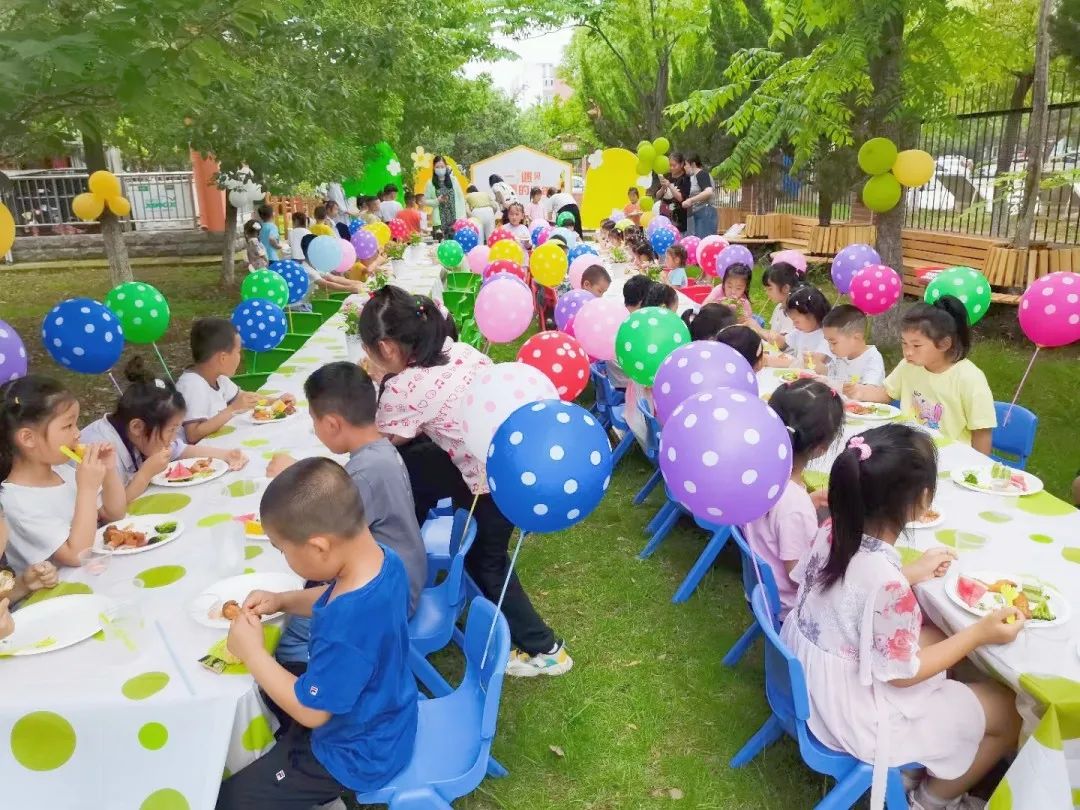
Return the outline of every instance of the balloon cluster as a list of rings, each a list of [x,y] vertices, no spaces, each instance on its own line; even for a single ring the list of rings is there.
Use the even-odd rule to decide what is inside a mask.
[[[863,203],[872,211],[882,213],[889,211],[899,203],[903,193],[903,187],[918,187],[926,184],[933,176],[935,165],[933,157],[923,150],[909,150],[899,151],[894,143],[887,138],[877,137],[866,141],[859,149],[858,162],[861,169],[872,177],[864,184],[862,192]]]
[[[99,169],[91,174],[88,181],[89,191],[77,195],[72,202],[72,210],[76,217],[84,221],[95,221],[100,218],[106,207],[117,216],[127,216],[131,209],[130,202],[123,196],[120,180],[111,172]],[[0,233],[0,242],[3,238]]]
[[[660,175],[666,174],[670,169],[670,162],[667,155],[670,145],[668,139],[662,136],[651,142],[644,140],[639,143],[637,149],[637,155],[638,161],[636,169],[639,176],[647,176],[653,173]],[[642,198],[642,210],[647,212],[652,206],[652,199],[648,204],[648,208],[644,203],[644,198]]]

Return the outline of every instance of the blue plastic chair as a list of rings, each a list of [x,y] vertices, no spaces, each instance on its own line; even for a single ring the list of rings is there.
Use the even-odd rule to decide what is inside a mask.
[[[751,600],[752,609],[765,640],[765,680],[766,694],[772,713],[770,717],[730,762],[731,767],[742,767],[785,733],[797,742],[802,760],[814,771],[834,778],[838,782],[816,807],[820,810],[838,810],[849,808],[872,786],[872,765],[828,748],[814,737],[807,724],[810,713],[809,700],[803,667],[781,640],[769,611],[765,589],[759,585],[753,589]],[[899,767],[892,767],[888,772],[885,800],[888,810],[906,810],[908,805]],[[920,767],[916,763],[903,766],[904,770]]]
[[[688,600],[700,582],[708,572],[725,546],[732,533],[732,526],[710,523],[695,517],[695,523],[709,533],[709,538],[704,548],[685,578],[676,591],[672,598],[672,602],[678,604]]]
[[[452,501],[442,501],[433,509],[429,510],[427,518],[420,528],[427,555],[428,570],[427,587],[434,585],[438,575],[449,568],[453,557],[462,538],[462,532],[468,513],[464,510],[453,510]],[[475,520],[470,528],[475,535]]]
[[[1028,409],[1018,405],[1011,406],[1011,414],[1009,403],[994,402],[998,425],[992,432],[992,448],[991,457],[997,461],[1018,469],[1025,469],[1029,457],[1032,452],[1038,423],[1038,416]]]
[[[753,552],[738,527],[732,529],[732,537],[740,551],[742,562],[742,577],[748,609],[753,591],[759,584],[763,586],[774,623],[774,628],[778,633],[780,629],[780,615],[782,608],[777,584],[771,567],[758,555]],[[725,655],[721,662],[726,666],[736,666],[762,632],[751,611],[751,624]],[[753,568],[756,557],[758,572]]]
[[[465,672],[461,684],[449,695],[420,701],[418,727],[412,759],[408,765],[381,789],[357,795],[358,803],[387,805],[393,810],[450,810],[452,801],[473,791],[481,782],[489,769],[506,663],[510,650],[510,632],[505,619],[488,599],[476,598],[470,605],[464,638]],[[486,639],[494,619],[495,629],[485,663],[481,667]]]
[[[638,505],[644,502],[655,487],[662,479],[662,474],[659,468],[660,426],[647,399],[643,397],[637,400],[637,407],[644,419],[646,426],[646,443],[644,452],[647,458],[656,468],[649,478],[633,499],[633,504]]]
[[[613,451],[613,465],[617,465],[637,440],[625,420],[625,395],[615,389],[607,378],[605,363],[599,362],[590,366],[590,374],[596,394],[596,402],[592,410],[605,429],[614,428],[623,434]]]

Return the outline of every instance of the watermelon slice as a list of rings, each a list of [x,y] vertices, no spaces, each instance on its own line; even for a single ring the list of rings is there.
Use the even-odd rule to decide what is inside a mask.
[[[192,471],[187,467],[181,463],[177,463],[166,472],[166,480],[173,481],[180,481],[189,479],[193,477]]]
[[[974,608],[986,593],[988,589],[981,581],[964,576],[959,576],[956,585],[957,595],[969,606]]]

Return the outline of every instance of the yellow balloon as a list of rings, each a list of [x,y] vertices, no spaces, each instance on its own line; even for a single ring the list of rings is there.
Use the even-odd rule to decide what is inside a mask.
[[[12,247],[15,237],[15,222],[8,208],[2,203],[0,203],[0,256],[6,254]]]
[[[642,228],[647,227],[652,220],[654,216],[654,212],[650,210],[643,213],[640,219],[640,224]]]
[[[530,262],[530,270],[534,280],[539,284],[548,287],[557,287],[565,278],[568,266],[567,255],[557,243],[548,242],[534,249],[531,255]]]
[[[127,216],[131,210],[130,202],[122,196],[115,196],[107,198],[106,203],[111,211],[118,216]]]
[[[336,230],[323,223],[317,223],[310,226],[310,232],[315,235],[319,236],[326,235],[336,235]]]
[[[105,198],[95,193],[83,193],[76,196],[72,202],[72,209],[76,217],[84,221],[95,221],[100,217],[104,210]]]
[[[924,185],[932,178],[935,167],[935,160],[927,151],[913,149],[899,152],[892,168],[892,173],[901,184],[908,187],[916,187]]]
[[[381,221],[369,224],[363,227],[375,236],[379,246],[381,249],[391,238],[391,233],[387,225]]]
[[[497,241],[491,248],[489,255],[489,262],[493,262],[499,260],[509,260],[519,265],[524,265],[525,258],[525,254],[520,244],[515,241],[507,239]]]
[[[122,196],[122,191],[120,181],[113,173],[103,170],[99,170],[94,172],[90,175],[88,183],[90,192],[106,199],[113,197]]]

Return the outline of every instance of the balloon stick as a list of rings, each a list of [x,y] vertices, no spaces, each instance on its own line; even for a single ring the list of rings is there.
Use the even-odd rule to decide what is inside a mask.
[[[251,352],[250,354],[249,373],[253,374],[256,373],[257,358],[258,354],[257,352]]]
[[[501,609],[508,586],[509,580],[513,574],[517,558],[524,539],[527,533],[519,528],[519,534],[501,590],[496,609],[486,640],[481,663],[481,670],[485,666],[490,644],[494,633],[495,627],[501,613]]]
[[[294,334],[293,321],[293,314],[291,309],[288,309],[287,311],[289,323],[289,332]]]
[[[751,557],[753,564],[756,579],[759,585],[764,586],[763,581],[758,562],[758,555],[752,552]],[[775,625],[775,621],[771,614],[771,607],[768,599],[764,599],[764,604],[767,616]],[[735,532],[740,530],[736,527],[732,527],[731,531]]]
[[[175,382],[170,370],[155,341],[150,345],[152,345],[158,358],[161,363],[170,382]]]
[[[110,380],[116,389],[118,393],[122,396],[123,392],[120,386],[113,375],[111,371],[107,373]]]
[[[1023,387],[1032,369],[1038,354],[1042,347],[1037,345],[1035,350],[1021,379],[1004,418],[1003,425],[1007,425],[1013,408],[1015,405]]]

